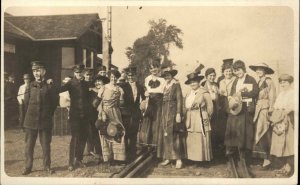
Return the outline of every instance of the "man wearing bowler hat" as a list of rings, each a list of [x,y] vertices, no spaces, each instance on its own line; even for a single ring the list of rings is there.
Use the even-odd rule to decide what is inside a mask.
[[[39,61],[35,61],[30,64],[32,64],[32,70],[35,80],[29,84],[28,89],[28,93],[25,93],[24,98],[25,111],[26,113],[24,121],[25,135],[26,133],[25,140],[26,145],[25,150],[25,170],[23,171],[23,175],[30,174],[32,169],[33,163],[33,158],[34,148],[36,141],[38,135],[42,147],[43,153],[43,162],[44,170],[51,174],[54,172],[50,167],[51,162],[50,155],[50,146],[52,135],[53,120],[52,119],[55,110],[58,104],[58,93],[56,89],[52,83],[50,84],[46,82],[45,77],[46,72],[45,65]]]
[[[88,135],[89,123],[89,118],[91,110],[91,106],[89,104],[89,82],[85,81],[83,75],[84,65],[78,64],[73,67],[74,77],[69,81],[61,87],[60,92],[68,91],[70,95],[70,104],[69,119],[71,130],[71,135],[72,135],[70,143],[69,154],[69,168],[68,166],[69,171],[73,171],[75,167],[85,167],[85,164],[82,162],[83,158],[83,154]]]
[[[18,95],[17,98],[19,105],[19,126],[22,130],[23,127],[24,117],[25,112],[24,107],[24,96],[26,92],[27,94],[27,90],[30,82],[30,75],[28,74],[24,74],[23,76],[24,84],[19,87]]]
[[[121,87],[123,88],[124,92],[124,103],[125,107],[121,108],[122,116],[124,124],[126,131],[125,140],[127,151],[127,155],[129,158],[129,160],[133,159],[136,153],[137,132],[142,118],[142,114],[139,108],[141,100],[144,100],[145,98],[144,92],[144,88],[136,82],[136,67],[130,67],[125,69],[125,72],[127,76],[129,82],[125,82]]]

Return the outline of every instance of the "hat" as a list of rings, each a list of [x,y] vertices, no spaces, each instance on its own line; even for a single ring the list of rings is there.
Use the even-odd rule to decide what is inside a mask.
[[[160,59],[159,58],[153,59],[151,58],[149,61],[150,69],[157,68],[161,67],[160,66]]]
[[[237,115],[241,112],[242,108],[242,98],[238,96],[230,96],[229,98],[228,96],[228,100],[229,112],[233,115]]]
[[[120,78],[121,75],[119,71],[115,69],[112,69],[108,71],[108,75],[109,77],[112,73],[117,79]]]
[[[233,62],[234,59],[232,58],[228,58],[230,59],[223,59],[222,70],[223,73],[225,69],[232,68]]]
[[[102,66],[100,66],[96,69],[99,71],[106,71],[107,70],[106,66],[101,65]]]
[[[191,83],[191,81],[196,81],[200,82],[204,77],[205,76],[201,75],[198,73],[193,72],[193,73],[188,74],[187,77],[188,78],[185,82],[186,85],[187,83],[187,85]]]
[[[205,72],[205,76],[207,76],[213,73],[217,74],[216,73],[214,68],[208,68]]]
[[[24,74],[23,77],[23,79],[30,79],[30,75],[28,74]]]
[[[125,71],[128,76],[132,76],[136,75],[137,71],[137,68],[135,67],[129,67],[125,69]]]
[[[264,70],[267,75],[268,74],[273,74],[274,72],[274,70],[270,68],[267,64],[263,63],[260,63],[256,65],[252,65],[248,67],[253,70],[254,71],[255,71],[259,68],[265,69]]]
[[[282,74],[281,76],[280,74],[279,81],[279,82],[284,81],[289,81],[287,82],[292,83],[294,80],[293,76],[286,74]]]
[[[93,74],[93,71],[95,71],[91,68],[87,68],[89,67],[85,68],[84,67],[83,72],[89,74]]]
[[[168,74],[169,74],[173,77],[177,75],[178,71],[174,69],[171,68],[173,67],[165,67],[163,68],[162,69],[162,75],[160,76],[164,77]]]
[[[105,84],[109,83],[109,81],[110,81],[108,77],[100,75],[96,75],[94,79],[93,78],[93,83],[95,83],[95,81],[99,80],[103,82]]]
[[[121,125],[121,124],[111,121],[107,121],[105,122],[100,119],[98,119],[95,123],[95,127],[99,130],[101,135],[102,135],[108,140],[113,140],[119,143],[121,142],[121,139],[124,134],[125,134],[125,130],[124,129]]]
[[[40,69],[41,68],[45,69],[45,64],[43,62],[39,61],[33,61],[31,62],[32,68],[32,70],[36,69]]]
[[[76,65],[72,68],[74,72],[82,72],[83,71],[85,66],[82,64],[78,64]]]

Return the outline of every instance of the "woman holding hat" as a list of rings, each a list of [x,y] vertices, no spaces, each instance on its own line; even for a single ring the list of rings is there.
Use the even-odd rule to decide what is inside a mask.
[[[181,159],[184,157],[185,151],[185,139],[179,129],[179,124],[181,124],[182,108],[182,94],[181,87],[178,81],[174,77],[177,73],[177,71],[169,67],[165,67],[162,71],[162,76],[166,80],[166,84],[164,88],[163,96],[162,113],[159,137],[158,141],[157,156],[156,157],[166,159],[160,164],[164,166],[170,163],[170,160],[176,160],[176,168],[179,169],[182,167],[182,163]]]
[[[109,124],[113,124],[117,130],[118,134],[120,131],[121,135],[114,135],[117,137],[108,137],[109,133],[100,133],[100,137],[101,145],[102,149],[103,161],[111,163],[113,160],[122,161],[126,161],[125,144],[124,139],[125,133],[123,124],[121,116],[120,106],[123,102],[123,96],[124,92],[117,84],[118,79],[121,75],[119,71],[115,70],[109,70],[108,75],[110,82],[100,89],[98,93],[98,97],[102,100],[98,108],[98,120],[102,120],[102,124],[109,123],[108,126],[110,128]],[[106,131],[109,132],[109,129]]]
[[[252,153],[254,157],[256,157],[264,159],[262,166],[265,170],[271,163],[269,159],[269,155],[271,143],[271,139],[272,131],[270,126],[269,115],[273,111],[273,107],[276,97],[276,91],[275,87],[271,78],[265,75],[270,75],[274,73],[274,72],[268,65],[264,63],[259,63],[261,64],[253,65],[249,66],[249,68],[256,72],[259,79],[258,82],[259,90],[259,94],[257,99],[254,117],[255,128],[254,145]]]
[[[289,176],[293,174],[294,160],[294,101],[295,103],[294,96],[294,90],[292,87],[293,79],[292,75],[284,74],[279,77],[279,82],[281,91],[278,95],[274,104],[274,109],[270,118],[273,129],[271,144],[270,155],[280,158],[284,161],[285,165],[283,167],[280,171],[287,174]]]
[[[244,62],[240,60],[234,62],[233,66],[234,72],[237,78],[233,82],[231,91],[229,97],[228,96],[229,102],[230,113],[228,116],[224,142],[226,146],[226,154],[231,162],[235,153],[238,152],[239,156],[239,162],[238,164],[241,168],[243,177],[251,177],[246,164],[246,153],[252,150],[253,144],[253,118],[255,106],[255,102],[257,98],[258,94],[258,86],[254,78],[250,76],[246,73],[246,68]],[[231,105],[231,100],[238,100],[237,102]],[[239,110],[237,112],[234,110]]]
[[[233,72],[232,66],[233,64],[233,60],[227,59],[229,60],[223,60],[223,63],[221,68],[223,77],[225,77],[223,79],[219,81],[219,95],[218,104],[219,108],[218,117],[219,128],[218,128],[220,140],[222,140],[224,145],[224,140],[227,122],[228,112],[228,97],[230,93],[232,86],[233,83],[235,79],[235,75],[234,77]]]
[[[185,100],[185,105],[186,111],[185,122],[187,130],[187,136],[186,140],[187,148],[187,159],[194,161],[208,161],[212,160],[211,134],[210,116],[212,115],[213,109],[213,105],[211,97],[207,90],[200,86],[200,81],[205,77],[200,75],[201,68],[200,71],[196,71],[187,75],[187,80],[184,84],[191,86],[191,91],[186,95]]]

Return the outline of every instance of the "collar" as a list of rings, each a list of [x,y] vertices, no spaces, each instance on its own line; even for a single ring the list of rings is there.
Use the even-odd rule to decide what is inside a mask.
[[[244,82],[247,75],[247,73],[245,73],[243,77],[244,78],[238,78],[238,81],[240,81]]]

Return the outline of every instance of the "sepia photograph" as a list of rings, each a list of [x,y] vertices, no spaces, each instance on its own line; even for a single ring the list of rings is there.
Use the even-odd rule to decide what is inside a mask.
[[[5,0],[1,9],[1,169],[0,184],[281,184],[297,184],[298,175],[299,49],[299,2],[295,0],[279,1],[210,1],[147,2],[115,1],[109,2],[93,1],[30,1],[26,4],[16,0],[11,1]]]

